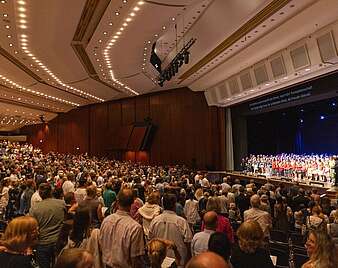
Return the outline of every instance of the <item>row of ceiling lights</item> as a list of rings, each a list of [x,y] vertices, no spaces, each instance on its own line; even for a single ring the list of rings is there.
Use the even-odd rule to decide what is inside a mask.
[[[23,125],[35,123],[37,123],[40,121],[36,120],[29,119],[23,118],[25,119],[9,117],[5,116],[6,117],[1,118],[0,123],[0,125],[11,125],[9,124],[16,125]]]
[[[6,77],[2,75],[0,75],[0,79],[1,79],[5,82],[18,89],[21,91],[27,92],[41,97],[55,101],[64,103],[69,105],[76,106],[81,106],[77,103],[76,103],[69,101],[43,93],[39,91],[30,89],[22,86],[14,82]]]
[[[34,61],[38,66],[35,71],[39,72],[40,68],[46,72],[50,77],[56,81],[56,83],[64,87],[68,90],[71,90],[83,96],[87,97],[92,98],[99,101],[104,101],[104,100],[93,95],[73,87],[66,84],[60,79],[48,68],[28,49],[28,34],[20,34],[20,44],[22,51]],[[18,23],[19,21],[18,27],[22,29],[26,29],[27,25],[26,2],[23,0],[18,0],[17,5]],[[5,25],[5,29],[10,29],[10,25]],[[9,47],[14,47],[13,43],[9,43]],[[6,35],[10,39],[13,37],[9,34]],[[18,50],[14,50],[14,54],[18,54]],[[4,17],[8,17],[8,14],[3,14]],[[6,3],[6,1],[4,0],[0,3]],[[30,64],[31,67],[36,67],[32,64]]]
[[[107,43],[103,51],[103,56],[106,67],[109,73],[109,74],[114,86],[118,85],[118,88],[122,87],[123,88],[136,95],[139,95],[139,93],[115,78],[112,68],[111,61],[111,59],[109,55],[109,51],[115,44],[125,30],[136,15],[136,12],[140,11],[141,7],[145,2],[143,1],[138,1],[127,18],[126,17],[124,21],[120,28],[113,34],[112,34],[111,38]],[[116,10],[115,13],[116,16],[120,16],[120,11]],[[102,35],[106,35],[108,34],[105,30]],[[102,44],[102,39],[99,39],[98,42]],[[99,58],[96,58],[96,61],[99,62]],[[109,25],[113,25],[112,21],[111,23],[110,21]],[[94,52],[94,56],[97,56],[96,52]],[[127,4],[126,0],[122,2]],[[100,65],[99,63],[99,67],[102,67],[101,63]],[[105,72],[101,75],[105,76]],[[101,68],[101,72],[103,72],[103,69]]]

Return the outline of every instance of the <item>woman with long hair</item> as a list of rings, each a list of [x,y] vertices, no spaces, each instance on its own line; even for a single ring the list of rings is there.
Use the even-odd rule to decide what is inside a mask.
[[[28,216],[23,216],[14,219],[9,223],[5,231],[4,235],[3,240],[0,240],[0,261],[1,267],[6,268],[17,268],[15,267],[30,268],[35,267],[35,263],[33,259],[32,251],[32,247],[36,244],[38,237],[38,224],[35,218]]]
[[[67,245],[64,247],[63,251],[67,249],[78,248],[87,250],[93,255],[94,259],[94,267],[99,268],[103,266],[101,259],[101,252],[99,242],[99,229],[91,229],[90,218],[90,213],[89,209],[83,208],[78,208],[75,214],[72,228],[69,234]]]
[[[318,230],[309,230],[307,241],[305,245],[308,255],[310,259],[304,264],[303,264],[302,268],[338,268],[337,255],[337,249],[329,235],[326,232]]]
[[[242,223],[237,232],[238,239],[238,243],[233,249],[231,258],[231,262],[234,268],[272,268],[274,267],[268,252],[263,246],[264,236],[262,229],[259,224],[255,221],[247,221]]]
[[[93,256],[92,255],[89,251],[82,249],[75,248],[73,249],[68,249],[63,252],[58,258],[54,267],[55,268],[95,268]]]
[[[169,240],[159,239],[153,239],[148,243],[147,248],[148,256],[149,260],[150,268],[161,268],[163,263],[165,260],[167,258],[168,263],[167,263],[170,268],[177,267],[176,264],[180,262],[181,257],[178,251],[176,246],[173,242]],[[174,251],[175,256],[175,260],[170,260],[170,258],[166,257],[168,248]]]

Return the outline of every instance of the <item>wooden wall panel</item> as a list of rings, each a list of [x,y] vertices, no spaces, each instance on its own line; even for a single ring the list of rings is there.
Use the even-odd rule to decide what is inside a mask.
[[[128,98],[130,99],[121,100],[121,106],[122,104],[121,110],[122,114],[121,115],[121,122],[123,126],[130,125],[132,125],[135,121],[135,98]]]
[[[49,123],[49,130],[47,134],[40,131],[41,127],[32,126],[21,129],[30,135],[29,141],[40,146],[45,152],[56,149],[60,152],[89,152],[92,155],[113,155],[128,159],[154,164],[185,164],[203,169],[207,167],[215,169],[224,169],[225,141],[225,117],[224,108],[208,107],[203,92],[193,92],[187,89],[176,89],[168,91],[87,106],[76,109],[65,114],[61,114],[54,120]],[[157,127],[152,146],[149,152],[118,152],[112,150],[114,138],[121,126],[129,126],[136,122],[143,122],[148,116]],[[43,144],[39,144],[40,135],[44,137]],[[75,149],[79,147],[79,151]]]

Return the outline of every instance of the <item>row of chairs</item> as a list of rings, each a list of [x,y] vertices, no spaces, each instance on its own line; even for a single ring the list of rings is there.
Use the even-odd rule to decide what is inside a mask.
[[[277,263],[276,267],[281,268],[300,268],[308,259],[306,248],[304,247],[305,241],[304,236],[298,233],[291,233],[287,234],[284,232],[277,230],[272,230],[270,234],[270,239],[269,246],[270,254],[277,257]]]

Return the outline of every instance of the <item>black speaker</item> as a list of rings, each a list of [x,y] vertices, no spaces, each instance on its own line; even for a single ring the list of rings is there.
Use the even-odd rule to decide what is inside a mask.
[[[149,124],[147,127],[147,128],[142,144],[140,148],[141,151],[149,151],[151,147],[155,134],[157,128],[158,127],[152,124]]]

